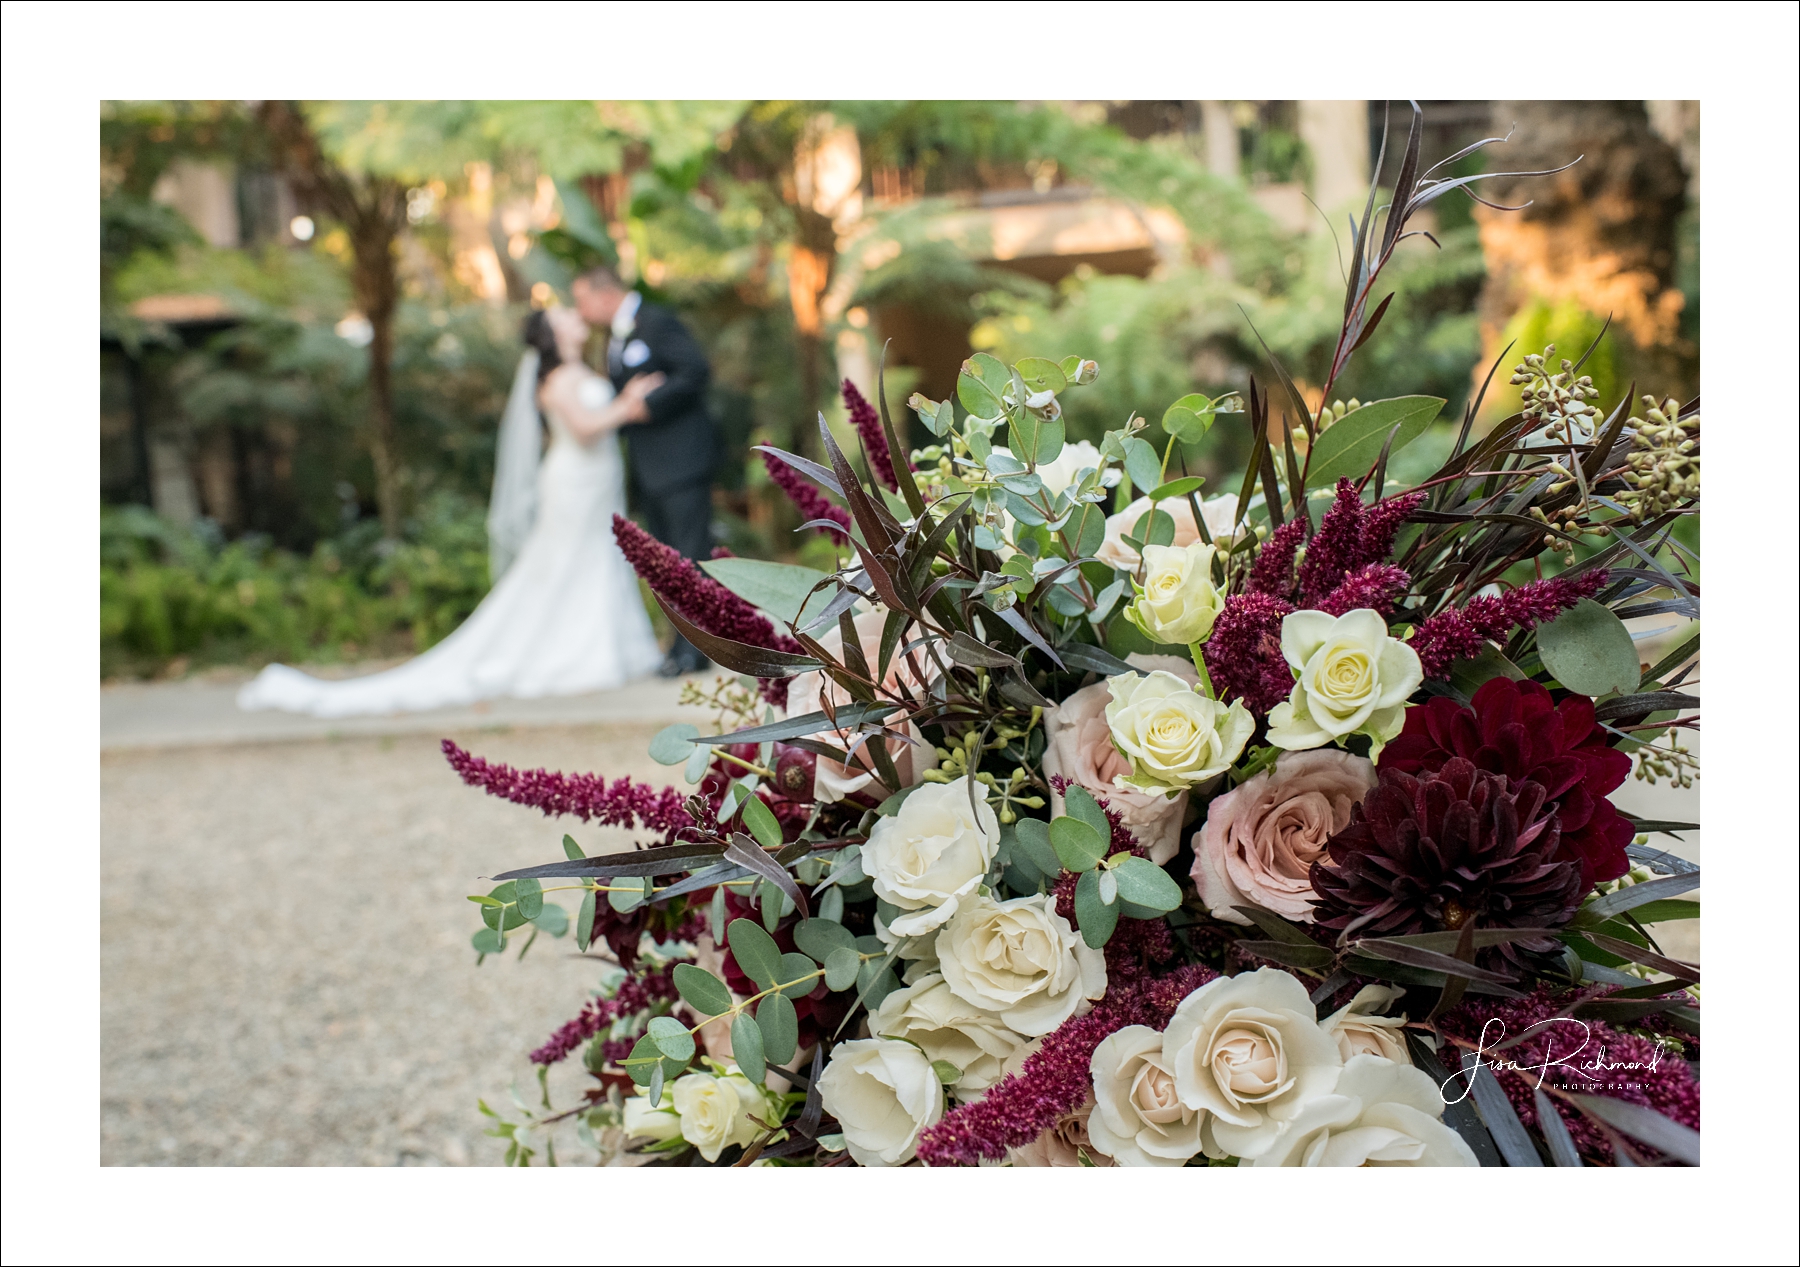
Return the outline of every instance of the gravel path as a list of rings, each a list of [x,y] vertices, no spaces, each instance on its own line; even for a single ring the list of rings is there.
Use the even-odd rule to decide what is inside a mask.
[[[573,957],[573,939],[540,939],[522,964],[514,951],[477,969],[468,939],[481,924],[466,895],[492,887],[476,877],[558,857],[565,826],[587,847],[625,845],[627,834],[548,819],[465,788],[446,767],[433,736],[411,736],[105,754],[102,759],[102,1160],[104,1164],[253,1165],[497,1164],[502,1148],[483,1134],[477,1096],[500,1108],[514,1078],[527,1095],[535,1090],[526,1051],[573,1014],[596,981],[598,965]],[[614,725],[454,734],[466,748],[512,763],[662,778],[643,753],[655,725]],[[585,1077],[564,1071],[559,1104]]]

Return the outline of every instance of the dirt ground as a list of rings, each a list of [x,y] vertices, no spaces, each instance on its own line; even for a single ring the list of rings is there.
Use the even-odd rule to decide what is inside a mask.
[[[468,940],[481,924],[466,896],[492,887],[478,877],[559,857],[565,828],[586,846],[624,847],[628,835],[551,819],[464,787],[446,766],[434,737],[414,736],[106,753],[102,759],[102,1162],[109,1165],[290,1165],[497,1164],[502,1145],[484,1135],[475,1100],[509,1106],[508,1083],[536,1094],[527,1051],[578,1011],[601,966],[575,957],[573,940],[541,937],[522,963],[513,951],[478,968]],[[512,764],[667,778],[643,753],[655,725],[614,725],[454,734],[466,748]],[[586,1076],[566,1070],[551,1082],[565,1103]]]

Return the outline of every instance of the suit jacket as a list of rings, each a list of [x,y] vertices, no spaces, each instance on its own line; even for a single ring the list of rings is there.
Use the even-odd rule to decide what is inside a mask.
[[[642,492],[654,495],[682,485],[711,481],[717,450],[716,427],[705,402],[711,374],[704,350],[675,313],[646,302],[637,311],[634,329],[627,340],[613,339],[608,354],[608,372],[615,389],[621,390],[636,375],[659,372],[668,380],[645,399],[651,419],[621,428],[627,447],[627,472]]]

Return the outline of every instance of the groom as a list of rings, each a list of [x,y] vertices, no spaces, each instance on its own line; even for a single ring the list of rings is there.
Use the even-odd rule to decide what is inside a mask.
[[[642,301],[641,293],[626,289],[611,269],[596,266],[574,279],[571,292],[578,312],[591,326],[610,330],[606,369],[616,391],[639,374],[662,373],[668,381],[645,398],[640,415],[627,430],[627,476],[650,533],[692,561],[711,557],[711,484],[716,448],[715,427],[704,400],[711,372],[704,351],[674,312]],[[659,672],[667,678],[705,669],[710,662],[679,633]]]

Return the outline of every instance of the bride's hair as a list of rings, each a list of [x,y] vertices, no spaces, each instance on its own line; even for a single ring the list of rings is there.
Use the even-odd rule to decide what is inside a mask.
[[[538,379],[540,383],[563,362],[548,317],[547,310],[539,309],[531,312],[524,322],[522,328],[523,343],[539,353]]]

